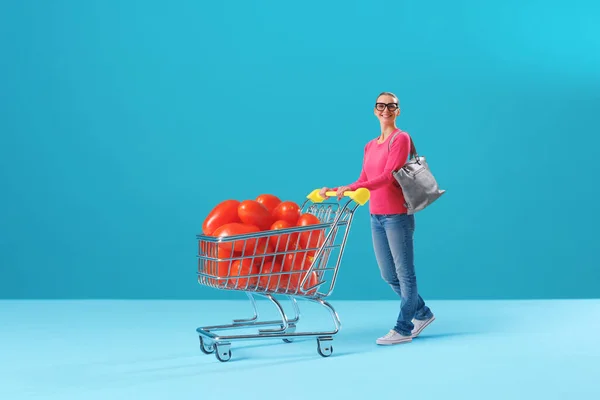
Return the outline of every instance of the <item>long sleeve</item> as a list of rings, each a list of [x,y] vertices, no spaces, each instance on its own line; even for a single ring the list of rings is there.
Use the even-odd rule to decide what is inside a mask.
[[[359,180],[349,185],[350,190],[355,190],[361,187],[371,190],[393,183],[394,179],[392,172],[401,167],[406,161],[410,152],[410,136],[404,132],[400,132],[396,136],[391,144],[383,172],[371,179]],[[364,176],[365,167],[363,162],[363,167],[361,177]],[[384,144],[386,151],[387,153],[387,144]]]

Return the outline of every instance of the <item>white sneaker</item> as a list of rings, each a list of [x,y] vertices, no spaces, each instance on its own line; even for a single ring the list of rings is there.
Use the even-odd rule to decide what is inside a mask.
[[[377,339],[376,343],[380,345],[390,345],[413,341],[411,336],[405,336],[392,329],[384,336]]]
[[[420,334],[422,330],[435,320],[435,316],[433,316],[428,319],[424,320],[420,320],[414,319],[412,320],[414,327],[411,333],[412,337],[416,337]]]

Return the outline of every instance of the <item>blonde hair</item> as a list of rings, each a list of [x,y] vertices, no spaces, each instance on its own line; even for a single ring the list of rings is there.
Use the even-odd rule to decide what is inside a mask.
[[[399,106],[399,100],[397,96],[394,93],[390,92],[381,92],[377,97],[377,99],[382,96],[385,95],[391,96],[391,97],[395,98]]]

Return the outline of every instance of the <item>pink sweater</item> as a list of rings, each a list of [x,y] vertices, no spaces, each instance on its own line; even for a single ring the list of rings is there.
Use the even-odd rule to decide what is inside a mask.
[[[400,168],[407,161],[410,151],[410,136],[404,131],[398,130],[390,134],[384,143],[379,144],[376,138],[368,142],[364,149],[364,156],[362,170],[358,180],[349,186],[351,191],[362,187],[370,190],[369,210],[371,214],[399,214],[406,213],[407,209],[404,205],[404,197],[400,187],[392,175],[392,171]],[[388,151],[389,140],[396,135]]]

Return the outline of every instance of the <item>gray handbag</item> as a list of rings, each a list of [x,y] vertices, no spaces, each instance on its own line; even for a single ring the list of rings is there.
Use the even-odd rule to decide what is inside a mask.
[[[411,147],[409,160],[399,169],[393,172],[394,177],[402,189],[408,214],[412,215],[422,210],[431,204],[444,194],[446,190],[440,190],[437,182],[431,172],[424,156],[419,156],[414,145],[412,138],[410,136]],[[388,151],[394,138],[398,132],[389,140]]]

